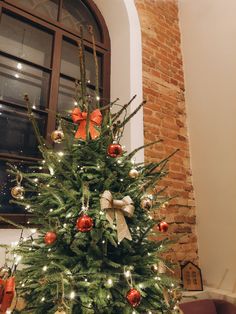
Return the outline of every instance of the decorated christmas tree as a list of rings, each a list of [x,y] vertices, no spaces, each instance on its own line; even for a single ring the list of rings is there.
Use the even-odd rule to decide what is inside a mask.
[[[85,61],[82,40],[79,47],[80,57],[80,80],[76,81],[75,96],[76,105],[71,114],[71,120],[61,114],[58,118],[58,127],[52,134],[53,145],[48,144],[40,134],[35,121],[30,100],[26,94],[25,99],[28,109],[29,117],[33,124],[38,140],[43,159],[39,164],[31,168],[30,172],[22,173],[15,166],[11,166],[9,172],[16,178],[17,184],[12,190],[14,202],[23,206],[32,214],[31,224],[37,226],[37,231],[28,236],[24,236],[23,228],[18,244],[11,250],[13,258],[13,266],[10,270],[1,268],[0,291],[0,310],[4,313],[11,303],[14,293],[14,287],[16,279],[16,297],[25,300],[21,310],[16,309],[12,312],[29,313],[117,314],[134,313],[177,313],[178,287],[173,278],[168,276],[166,270],[171,267],[162,257],[169,241],[165,235],[169,225],[155,214],[170,198],[163,196],[163,188],[158,188],[158,183],[167,172],[166,167],[170,156],[157,162],[147,163],[135,163],[135,155],[143,146],[131,152],[126,152],[120,143],[125,126],[145,103],[140,104],[135,111],[128,115],[127,111],[132,100],[123,106],[118,105],[118,100],[105,106],[99,96],[98,83],[98,71],[96,71],[96,85],[95,96],[88,95],[86,90]],[[94,47],[94,60],[97,69],[96,51]],[[157,232],[159,240],[151,240],[154,234],[157,239]],[[154,145],[156,142],[144,146]]]

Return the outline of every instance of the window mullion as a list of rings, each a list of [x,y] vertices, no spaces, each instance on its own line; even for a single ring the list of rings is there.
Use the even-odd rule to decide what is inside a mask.
[[[62,21],[61,20],[62,12],[63,4],[63,0],[59,0],[59,4],[58,15],[58,22]]]
[[[49,139],[52,132],[55,128],[56,122],[56,117],[58,98],[59,86],[60,76],[61,58],[62,36],[62,32],[58,30],[55,34],[54,41],[53,54],[52,61],[52,65],[51,82],[50,86],[49,107],[48,119],[47,130],[47,139]]]

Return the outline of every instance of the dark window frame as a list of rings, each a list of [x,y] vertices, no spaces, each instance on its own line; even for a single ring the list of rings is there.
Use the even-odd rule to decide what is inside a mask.
[[[67,38],[74,42],[79,42],[81,38],[79,33],[70,31],[71,30],[60,24],[60,22],[49,19],[28,10],[20,6],[20,0],[17,4],[12,0],[0,0],[0,24],[2,13],[6,13],[19,18],[19,19],[39,28],[44,29],[48,32],[53,34],[54,38],[53,42],[51,67],[42,66],[28,60],[25,60],[7,53],[0,49],[0,55],[7,57],[45,71],[51,74],[50,84],[49,87],[48,106],[45,110],[39,109],[32,109],[36,113],[47,115],[46,139],[50,141],[50,136],[56,125],[56,116],[58,97],[60,77],[64,75],[60,72],[61,62],[61,55],[63,38]],[[98,54],[102,56],[102,84],[100,90],[104,104],[109,103],[110,97],[110,42],[109,33],[103,17],[95,4],[92,0],[82,0],[83,3],[89,8],[99,27],[102,39],[101,42],[96,41],[96,49]],[[0,160],[6,160],[12,162],[19,162],[32,163],[41,159],[18,155],[0,153]],[[25,224],[27,220],[24,213],[20,214],[4,213],[0,215],[17,223]],[[21,104],[9,102],[4,100],[0,100],[0,104],[8,105],[16,109],[25,107]],[[92,41],[85,37],[84,44],[87,49],[92,49]],[[58,16],[60,16],[62,11],[62,0],[59,0],[59,11]],[[5,228],[10,226],[0,221],[0,226]],[[68,77],[68,79],[74,79],[69,77]]]

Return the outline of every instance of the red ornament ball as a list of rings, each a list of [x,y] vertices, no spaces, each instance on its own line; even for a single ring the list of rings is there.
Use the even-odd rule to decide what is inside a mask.
[[[57,239],[57,236],[55,232],[50,231],[46,233],[44,237],[44,241],[46,245],[50,245],[54,244]]]
[[[164,221],[163,221],[158,224],[158,228],[160,232],[167,232],[169,227],[168,223]]]
[[[133,288],[129,290],[126,296],[126,298],[130,305],[134,308],[138,306],[140,304],[141,300],[141,295],[139,291]]]
[[[81,232],[87,232],[91,230],[93,226],[93,219],[89,216],[85,214],[82,215],[82,216],[77,219],[76,226],[77,230]]]
[[[120,144],[116,143],[113,143],[109,145],[107,150],[107,154],[111,157],[115,158],[121,156],[123,152],[122,147]]]

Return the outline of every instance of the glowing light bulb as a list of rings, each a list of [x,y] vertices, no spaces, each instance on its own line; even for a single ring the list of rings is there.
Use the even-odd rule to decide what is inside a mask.
[[[44,302],[45,301],[45,297],[42,297],[41,302]]]
[[[110,277],[107,281],[107,283],[110,287],[111,286],[113,285],[113,281]]]
[[[31,233],[33,234],[37,232],[37,229],[33,228],[34,229],[30,229]]]
[[[21,70],[22,68],[22,64],[20,63],[17,64],[17,69]]]
[[[16,77],[14,78],[19,78],[19,74],[16,73],[14,76]]]
[[[48,267],[45,265],[43,268],[44,273],[46,270],[47,272]]]
[[[70,298],[71,300],[75,298],[75,292],[73,290],[70,294]]]
[[[128,269],[124,274],[126,278],[129,278],[131,275],[131,273]]]

